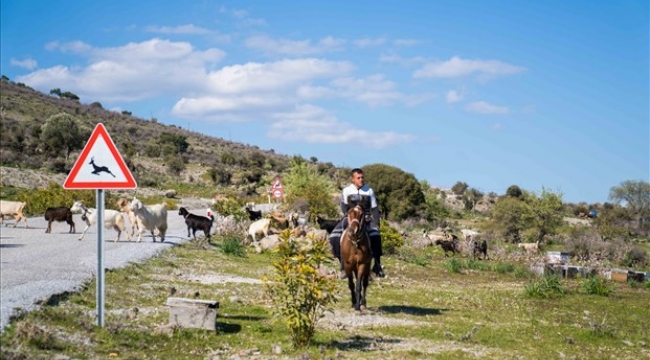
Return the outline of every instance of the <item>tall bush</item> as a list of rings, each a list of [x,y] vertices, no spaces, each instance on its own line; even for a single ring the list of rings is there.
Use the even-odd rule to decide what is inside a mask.
[[[321,265],[329,261],[329,245],[327,241],[313,239],[312,245],[308,247],[306,241],[297,241],[290,237],[290,233],[288,230],[280,234],[281,241],[278,249],[279,259],[272,264],[276,272],[267,280],[265,287],[266,293],[274,304],[273,310],[275,314],[283,319],[290,330],[293,345],[298,348],[308,346],[314,336],[316,323],[333,304],[337,302],[336,291],[336,279],[321,275],[318,270]]]

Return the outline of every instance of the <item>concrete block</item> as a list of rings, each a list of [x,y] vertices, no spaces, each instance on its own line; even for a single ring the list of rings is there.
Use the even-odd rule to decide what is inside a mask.
[[[171,324],[186,328],[200,328],[210,330],[216,330],[216,317],[219,306],[219,302],[210,300],[200,300],[181,298],[168,298],[166,304],[169,308],[170,314],[169,320]]]

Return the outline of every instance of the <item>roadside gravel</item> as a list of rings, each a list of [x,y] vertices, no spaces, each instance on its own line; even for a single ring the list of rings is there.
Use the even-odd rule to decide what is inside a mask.
[[[11,225],[0,229],[0,332],[4,331],[11,316],[21,309],[28,311],[36,309],[39,303],[54,295],[78,290],[82,284],[95,276],[97,268],[97,232],[94,226],[89,229],[82,241],[77,240],[86,225],[77,213],[73,218],[76,225],[76,234],[68,234],[69,226],[65,223],[52,223],[52,233],[45,234],[47,223],[42,217],[28,219],[29,227],[24,230],[22,221],[16,228],[12,228],[13,221],[5,221]],[[183,217],[179,216],[177,210],[172,209],[168,211],[168,229],[165,242],[161,243],[159,237],[154,244],[150,235],[143,236],[142,243],[128,242],[123,232],[119,243],[113,242],[117,234],[114,230],[104,229],[104,262],[106,269],[121,268],[131,262],[138,262],[146,260],[163,250],[188,241],[186,228]],[[189,211],[201,215],[205,214],[205,209]]]

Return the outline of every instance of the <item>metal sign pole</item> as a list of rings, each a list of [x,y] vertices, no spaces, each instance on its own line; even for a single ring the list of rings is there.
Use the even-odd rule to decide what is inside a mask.
[[[97,318],[99,327],[104,327],[104,301],[105,295],[104,272],[104,243],[103,239],[104,211],[104,189],[97,189],[96,194],[96,206],[97,212],[96,216],[97,236],[97,254],[98,258],[97,269],[97,283],[96,294]]]

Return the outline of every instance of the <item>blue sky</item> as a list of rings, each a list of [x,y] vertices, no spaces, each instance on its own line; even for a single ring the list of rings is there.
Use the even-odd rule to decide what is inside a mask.
[[[398,167],[435,186],[447,189],[460,180],[484,192],[503,194],[512,183],[539,194],[543,188],[562,193],[565,201],[606,202],[610,188],[626,180],[650,180],[649,1],[378,1],[280,2],[258,1],[47,1],[13,0],[1,2],[1,72],[11,79],[47,93],[54,87],[80,95],[82,103],[100,102],[108,109],[132,111],[134,115],[266,149],[351,167],[382,163]]]

